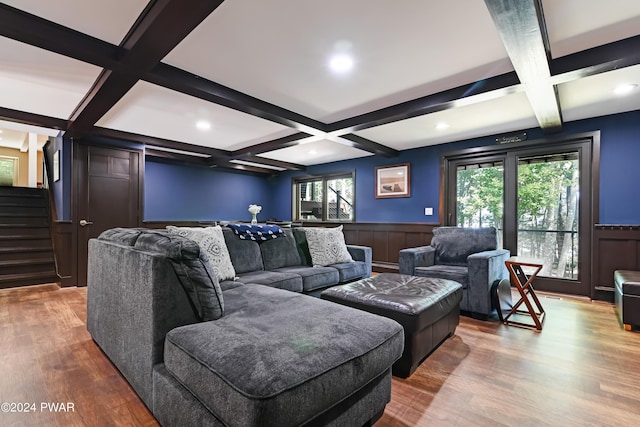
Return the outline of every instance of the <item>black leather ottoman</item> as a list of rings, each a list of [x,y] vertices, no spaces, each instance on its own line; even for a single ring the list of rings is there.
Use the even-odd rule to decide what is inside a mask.
[[[447,338],[453,335],[459,322],[459,304],[462,298],[462,285],[452,280],[420,277],[390,273],[383,273],[360,281],[333,287],[322,292],[321,298],[393,319],[403,326],[405,342],[402,356],[393,366],[393,375],[404,377],[410,376],[424,359],[432,352]]]
[[[617,270],[614,272],[615,292],[615,303],[620,321],[624,326],[626,330],[630,330],[640,327],[640,271],[624,270]]]

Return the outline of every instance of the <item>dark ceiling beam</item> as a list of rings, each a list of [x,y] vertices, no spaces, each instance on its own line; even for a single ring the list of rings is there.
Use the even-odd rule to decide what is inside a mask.
[[[401,103],[360,115],[332,123],[327,126],[327,132],[338,134],[345,134],[411,118],[416,117],[465,105],[470,105],[509,94],[523,91],[516,73],[511,72],[461,86]]]
[[[231,169],[239,171],[243,171],[264,174],[271,174],[279,172],[272,169],[263,168],[252,166],[239,164],[228,162],[219,162],[212,166],[213,167],[218,168]]]
[[[207,158],[200,158],[184,154],[176,153],[169,152],[160,150],[156,150],[152,148],[145,148],[145,157],[149,157],[153,158],[158,159],[170,160],[188,164],[199,164],[203,166],[208,166]]]
[[[92,88],[69,118],[70,122],[69,130],[72,136],[80,137],[90,131],[94,124],[120,100],[142,76],[154,67],[212,12],[221,4],[223,0],[191,0],[187,7],[182,0],[158,0],[150,3],[122,43],[120,63],[128,72],[104,70]]]
[[[56,118],[12,109],[0,107],[0,119],[3,120],[29,125],[43,127],[64,131],[66,130],[67,120]]]
[[[551,80],[555,85],[602,73],[640,64],[640,35],[610,43],[554,59],[551,62],[551,71],[552,75]]]
[[[118,68],[118,57],[121,51],[119,47],[88,35],[9,6],[0,2],[0,35],[18,41],[53,52],[104,68],[114,69]]]
[[[185,94],[208,101],[267,120],[308,133],[323,131],[325,124],[307,117],[243,93],[164,63],[160,63],[144,76],[142,80]]]
[[[232,152],[232,158],[239,158],[245,156],[252,156],[292,146],[298,145],[300,140],[312,136],[304,132],[298,132],[294,134],[244,148]]]
[[[395,157],[399,155],[399,151],[354,134],[346,134],[336,138],[329,138],[329,139],[347,146],[353,147],[385,157]]]
[[[541,0],[484,0],[520,81],[525,85],[527,96],[541,128],[547,132],[556,132],[562,130],[562,119],[556,87],[551,83],[550,58],[551,58],[547,32],[543,14]]]
[[[234,160],[239,160],[253,163],[258,164],[280,168],[287,170],[305,170],[306,166],[294,163],[271,159],[270,158],[255,156],[247,155],[242,156],[238,156],[231,159]]]
[[[203,154],[215,159],[227,159],[231,157],[231,152],[229,151],[201,146],[170,140],[149,136],[132,133],[99,127],[93,127],[91,134],[96,136],[113,139],[135,142],[146,145],[160,147],[192,153]]]

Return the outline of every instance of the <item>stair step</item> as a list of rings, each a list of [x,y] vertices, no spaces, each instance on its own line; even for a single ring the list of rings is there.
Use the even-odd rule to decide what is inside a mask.
[[[6,274],[0,275],[0,288],[9,288],[13,287],[33,285],[50,283],[54,283],[60,280],[55,273],[51,271],[45,272],[26,273],[14,274]]]
[[[47,204],[45,198],[28,198],[20,197],[18,198],[14,197],[0,196],[0,210],[4,210],[5,207],[42,207],[46,208]]]
[[[0,268],[8,267],[13,266],[30,266],[39,265],[52,264],[54,259],[26,259],[6,260],[0,261]]]
[[[0,250],[0,257],[3,261],[20,260],[27,259],[52,261],[54,258],[53,250],[49,249],[48,250],[42,249],[44,250],[33,251],[35,250],[27,251],[18,250],[8,251],[4,251]]]
[[[23,197],[44,197],[47,190],[43,189],[26,187],[18,187],[4,186],[0,186],[0,196]]]
[[[0,268],[3,275],[22,274],[51,273],[55,273],[55,265],[52,258],[48,259],[26,259],[14,260],[0,261]]]
[[[14,227],[18,228],[41,227],[49,227],[48,217],[35,217],[23,216],[19,217],[5,216],[0,216],[0,227],[5,228],[9,228]]]
[[[0,209],[0,217],[48,217],[48,212],[46,207],[42,206],[23,206],[2,206]]]
[[[45,228],[37,228],[35,229],[30,229],[20,230],[24,232],[19,233],[13,232],[15,230],[3,230],[9,232],[6,234],[0,234],[0,245],[2,241],[23,240],[31,240],[46,239],[50,239],[49,231]]]
[[[0,247],[0,254],[15,253],[19,253],[42,252],[48,252],[46,251],[52,252],[52,248],[50,245],[45,247],[45,246],[40,247],[31,245],[32,246],[10,247]]]
[[[51,237],[41,235],[31,234],[29,235],[25,235],[21,237],[15,238],[15,236],[0,236],[0,247],[5,248],[14,247],[17,249],[25,246],[29,247],[33,246],[34,247],[51,246]],[[41,229],[46,231],[46,228]]]

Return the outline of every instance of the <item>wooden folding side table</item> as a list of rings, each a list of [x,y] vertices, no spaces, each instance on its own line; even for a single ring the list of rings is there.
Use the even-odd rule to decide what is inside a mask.
[[[513,283],[514,283],[520,295],[520,299],[513,306],[510,311],[504,318],[504,324],[507,325],[511,324],[524,327],[534,327],[538,330],[542,330],[542,324],[544,320],[545,314],[544,310],[533,288],[533,282],[537,275],[541,270],[543,266],[539,261],[518,257],[511,257],[505,263]],[[516,314],[530,315],[533,320],[534,324],[524,323],[509,319]],[[536,270],[528,276],[524,272],[522,267],[531,267]],[[517,309],[523,304],[525,304],[527,311]]]

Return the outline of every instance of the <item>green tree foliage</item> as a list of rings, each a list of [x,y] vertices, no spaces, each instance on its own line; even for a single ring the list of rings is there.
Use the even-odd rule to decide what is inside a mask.
[[[577,234],[578,166],[577,160],[569,160],[549,158],[541,158],[520,162],[518,169],[517,215],[518,221],[518,254],[544,259],[545,268],[542,274],[558,277],[573,277],[577,260],[578,247]],[[504,195],[503,191],[504,169],[502,165],[486,165],[486,167],[469,168],[457,171],[457,225],[467,227],[494,226],[500,230],[503,226]]]
[[[493,226],[502,230],[503,204],[503,166],[496,166],[462,170],[458,171],[457,178],[457,221],[459,226],[475,227],[482,226]]]

